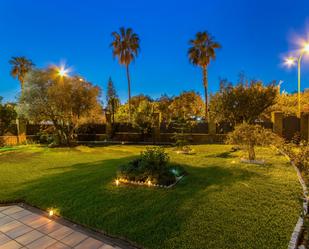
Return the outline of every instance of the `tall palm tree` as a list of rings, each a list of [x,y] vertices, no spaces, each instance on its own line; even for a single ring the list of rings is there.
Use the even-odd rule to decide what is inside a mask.
[[[18,78],[19,82],[20,80],[21,88],[23,89],[25,77],[28,72],[34,67],[34,63],[30,60],[23,56],[21,57],[12,57],[10,61],[9,59],[9,62],[12,66],[11,72],[10,73],[13,78]]]
[[[221,46],[218,42],[214,41],[213,37],[207,32],[203,32],[199,32],[195,35],[195,39],[190,40],[189,43],[191,46],[188,50],[188,55],[190,62],[194,65],[201,67],[203,72],[203,83],[205,94],[205,119],[207,119],[208,115],[208,72],[207,68],[210,63],[210,61],[215,59],[216,57],[216,49],[222,48],[221,47]]]
[[[128,91],[129,113],[129,118],[131,122],[131,90],[130,81],[129,66],[132,61],[134,61],[138,54],[140,49],[139,42],[140,44],[140,40],[137,34],[133,32],[132,28],[127,28],[121,27],[118,34],[118,32],[114,32],[112,33],[113,39],[111,46],[113,49],[113,55],[114,57],[118,57],[119,63],[126,66],[126,70],[128,83]]]

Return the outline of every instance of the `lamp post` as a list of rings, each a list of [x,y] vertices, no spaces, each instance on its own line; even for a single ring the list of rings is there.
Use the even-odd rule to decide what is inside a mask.
[[[306,43],[301,51],[300,55],[299,55],[298,59],[297,59],[294,57],[290,57],[285,60],[285,64],[289,67],[293,66],[297,60],[298,68],[298,110],[297,115],[300,119],[301,113],[301,62],[303,57],[305,53],[309,53],[309,43]]]

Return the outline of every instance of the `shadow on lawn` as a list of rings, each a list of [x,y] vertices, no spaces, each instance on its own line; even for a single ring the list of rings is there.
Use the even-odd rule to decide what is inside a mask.
[[[265,177],[254,172],[237,168],[228,168],[215,165],[202,168],[189,165],[184,165],[189,174],[172,189],[166,189],[130,186],[113,186],[117,166],[134,157],[125,157],[127,158],[103,160],[94,162],[75,164],[69,167],[51,169],[47,175],[23,185],[14,195],[19,197],[28,203],[44,209],[53,208],[59,211],[61,215],[75,222],[100,230],[118,237],[124,237],[141,245],[152,248],[155,242],[158,248],[171,238],[177,236],[184,229],[181,225],[202,205],[207,205],[207,200],[213,192],[223,191],[238,182],[248,180],[253,177]],[[53,171],[62,169],[61,173]]]

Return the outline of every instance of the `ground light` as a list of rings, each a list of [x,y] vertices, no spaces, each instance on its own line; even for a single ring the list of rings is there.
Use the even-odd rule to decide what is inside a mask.
[[[50,210],[49,213],[49,217],[52,217],[54,215],[54,211],[52,210]]]
[[[117,187],[119,184],[119,180],[117,179],[115,181]]]

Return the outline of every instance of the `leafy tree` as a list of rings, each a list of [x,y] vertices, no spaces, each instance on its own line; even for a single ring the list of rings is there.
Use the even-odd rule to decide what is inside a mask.
[[[144,135],[152,133],[151,132],[153,120],[153,103],[146,99],[145,99],[138,103],[139,104],[135,110],[132,116],[132,123],[133,127],[137,127],[140,132],[142,137],[142,139],[144,139]]]
[[[171,113],[169,108],[173,101],[173,98],[168,96],[168,95],[165,94],[163,95],[155,101],[154,105],[155,111],[159,112],[161,115],[161,122],[167,126],[170,124],[172,117]]]
[[[52,122],[60,145],[71,145],[74,140],[74,134],[79,125],[90,120],[100,119],[102,116],[102,109],[99,103],[98,99],[100,92],[100,88],[93,86],[90,82],[80,81],[80,77],[73,76],[60,78],[55,75],[54,69],[49,68],[42,70],[37,69],[30,72],[25,81],[25,86],[20,99],[20,112],[22,113],[31,120],[39,122]]]
[[[273,111],[280,111],[284,113],[286,115],[297,115],[298,111],[298,94],[296,93],[289,94],[287,93],[283,93],[277,96],[275,105],[271,106],[267,111],[266,115],[268,116],[266,117],[270,117],[270,113]],[[309,113],[309,90],[305,90],[305,91],[301,93],[301,111]]]
[[[192,64],[201,67],[203,72],[203,83],[205,94],[205,119],[207,118],[208,112],[208,73],[207,68],[210,63],[210,61],[215,59],[216,57],[216,49],[222,48],[221,47],[221,46],[218,42],[214,41],[214,39],[209,33],[205,31],[206,32],[199,32],[195,35],[195,39],[189,41],[191,47],[189,48],[188,53],[189,59]]]
[[[193,91],[185,91],[180,94],[180,95],[175,97],[169,107],[169,111],[171,116],[173,120],[183,119],[184,120],[188,120],[193,119],[202,115],[204,108],[203,100],[199,94]]]
[[[21,57],[12,57],[10,61],[8,62],[10,63],[12,67],[11,71],[11,75],[13,78],[17,78],[20,82],[22,90],[23,88],[26,74],[35,66],[33,62],[25,57],[23,56]]]
[[[112,115],[112,123],[116,122],[115,121],[115,113],[116,113],[118,108],[120,104],[120,101],[116,92],[116,90],[113,83],[112,79],[110,78],[108,83],[107,90],[107,94],[106,98],[107,104],[107,109]]]
[[[17,117],[17,114],[15,110],[15,106],[14,104],[6,103],[7,104],[2,103],[2,99],[3,99],[0,95],[0,135],[3,135],[11,129],[13,124]]]
[[[131,117],[131,90],[130,81],[129,66],[132,61],[134,61],[137,56],[140,49],[140,40],[137,34],[133,32],[132,28],[127,28],[121,27],[118,34],[118,32],[113,32],[112,35],[114,39],[111,44],[111,46],[113,49],[113,55],[114,57],[118,57],[119,63],[126,66],[126,70],[128,83],[128,91],[129,113],[129,120]]]
[[[220,91],[211,97],[210,106],[211,113],[216,122],[226,121],[231,123],[235,125],[243,122],[252,123],[257,119],[260,118],[264,111],[270,107],[275,104],[277,92],[277,88],[273,83],[265,87],[262,82],[258,81],[251,81],[249,85],[247,86],[242,83],[240,83],[235,86],[225,80],[222,80],[220,85]]]
[[[264,146],[274,144],[282,144],[282,139],[275,134],[270,130],[264,128],[259,125],[253,125],[244,123],[236,126],[234,131],[228,134],[227,138],[226,143],[234,145],[239,145],[243,149],[247,151],[249,160],[255,160],[256,156],[255,147],[259,145]]]

